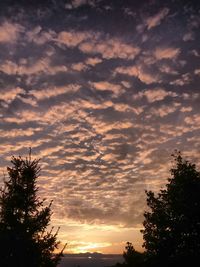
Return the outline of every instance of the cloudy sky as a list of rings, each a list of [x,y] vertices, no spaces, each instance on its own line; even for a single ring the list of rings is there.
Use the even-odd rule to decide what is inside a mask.
[[[96,251],[106,253],[121,253],[126,241],[132,241],[136,249],[141,249],[142,237],[139,231],[142,227],[143,215],[145,208],[145,190],[157,190],[167,182],[171,160],[170,154],[176,149],[181,150],[185,156],[198,164],[200,153],[200,90],[199,86],[200,76],[200,9],[198,1],[173,0],[169,1],[97,0],[46,0],[44,1],[2,1],[0,5],[0,144],[1,153],[0,164],[1,178],[9,163],[11,155],[27,155],[30,146],[35,157],[41,158],[42,173],[38,181],[41,196],[54,201],[52,223],[55,227],[61,226],[59,237],[63,243],[68,242],[66,252],[77,252]]]

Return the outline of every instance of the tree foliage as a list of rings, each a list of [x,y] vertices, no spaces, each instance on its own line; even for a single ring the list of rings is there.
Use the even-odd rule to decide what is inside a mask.
[[[119,262],[112,266],[109,267],[143,267],[144,265],[144,253],[139,252],[135,250],[131,242],[127,242],[125,247],[125,251],[123,253],[124,262],[123,263],[119,263]]]
[[[200,172],[197,171],[195,165],[183,159],[180,153],[177,152],[174,156],[174,165],[171,170],[171,178],[169,178],[165,189],[163,189],[156,195],[151,191],[146,192],[147,196],[147,203],[149,210],[144,213],[144,230],[142,230],[144,241],[143,245],[146,249],[146,253],[149,264],[153,266],[180,266],[187,263],[189,264],[199,262],[200,258]]]
[[[55,249],[57,249],[59,244],[57,240],[57,233],[52,233],[52,229],[48,231],[47,228],[49,226],[52,213],[51,210],[51,203],[47,206],[44,205],[44,200],[42,200],[37,196],[38,190],[36,185],[36,181],[40,173],[39,160],[31,160],[30,154],[29,157],[25,159],[18,157],[13,157],[11,161],[12,167],[7,168],[9,177],[8,181],[4,181],[4,186],[1,190],[0,197],[0,266],[7,267],[15,266],[20,267],[53,267],[57,265],[62,256],[62,250],[59,254],[54,254]]]
[[[144,256],[144,254],[139,252],[135,250],[132,244],[133,243],[127,242],[127,246],[126,244],[125,250],[123,254],[124,259],[125,261],[124,266],[131,267],[139,267],[143,266]]]

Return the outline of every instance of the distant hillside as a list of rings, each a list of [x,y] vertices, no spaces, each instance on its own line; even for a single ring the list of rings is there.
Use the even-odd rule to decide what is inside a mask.
[[[93,253],[82,253],[80,254],[66,254],[62,260],[59,266],[60,267],[79,267],[77,266],[84,267],[99,267],[110,266],[118,262],[122,262],[124,260],[123,259],[122,255],[107,254]]]

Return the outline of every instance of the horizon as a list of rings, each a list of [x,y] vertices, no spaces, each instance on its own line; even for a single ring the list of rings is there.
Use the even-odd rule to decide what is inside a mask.
[[[52,209],[53,213],[50,227],[60,228],[57,239],[61,241],[60,248],[67,242],[65,254],[101,253],[103,255],[122,255],[127,241],[131,242],[136,250],[142,252],[143,237],[140,231],[143,227],[144,212],[147,208],[145,190],[157,192],[164,187],[169,177],[172,164],[171,154],[177,149],[182,152],[183,157],[195,163],[200,169],[200,91],[199,87],[200,75],[200,34],[200,4],[193,1],[182,0],[172,1],[145,0],[137,2],[129,0],[61,0],[29,1],[1,1],[0,6],[0,128],[1,152],[0,169],[1,173],[0,186],[3,182],[6,167],[10,165],[11,156],[28,156],[28,147],[32,147],[32,158],[40,158],[41,173],[38,179],[39,196],[46,199],[46,204],[53,200]]]
[[[76,266],[89,267],[93,267],[110,266],[116,263],[117,262],[123,262],[123,258],[122,255],[112,254],[104,254],[92,255],[96,253],[83,253],[83,255],[77,254],[64,255],[59,265],[57,266],[62,267],[66,266],[72,267]]]

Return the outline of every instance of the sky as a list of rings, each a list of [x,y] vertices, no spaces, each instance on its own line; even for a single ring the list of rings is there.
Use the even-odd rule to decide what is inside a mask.
[[[41,175],[38,179],[39,193],[41,197],[46,197],[48,201],[53,200],[53,213],[51,224],[56,228],[61,227],[58,237],[62,244],[68,243],[65,253],[91,252],[112,253],[122,253],[127,240],[131,242],[137,250],[142,250],[142,236],[140,232],[146,207],[145,190],[157,191],[166,184],[172,159],[171,155],[175,149],[181,150],[184,156],[199,166],[200,146],[200,34],[200,4],[196,1],[175,0],[165,1],[101,0],[13,1],[9,0],[0,2],[0,147],[1,155],[0,160],[1,182],[12,155],[26,156],[31,146],[33,157],[41,158]]]

